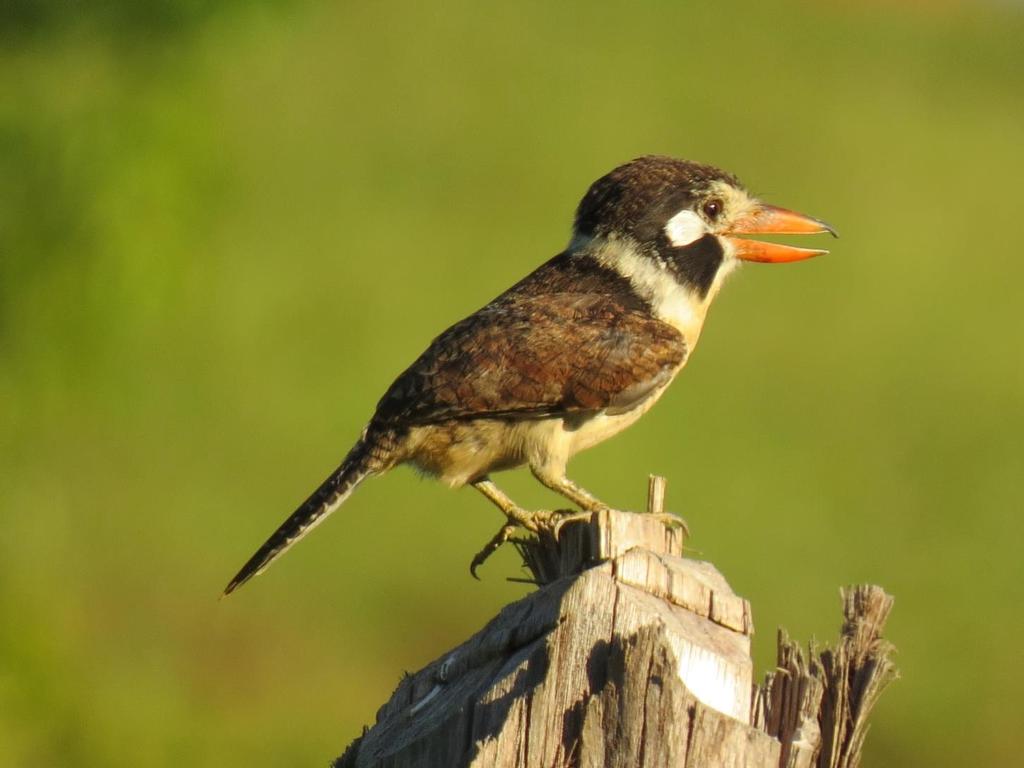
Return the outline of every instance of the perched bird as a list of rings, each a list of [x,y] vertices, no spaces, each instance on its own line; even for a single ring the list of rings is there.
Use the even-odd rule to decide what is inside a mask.
[[[632,424],[656,402],[686,362],[698,341],[708,308],[724,279],[741,261],[792,262],[828,252],[740,238],[744,234],[836,233],[823,221],[763,203],[749,195],[734,176],[711,166],[662,156],[645,156],[620,166],[593,183],[578,206],[569,247],[476,312],[444,331],[384,394],[364,431],[341,464],[264,543],[226,587],[226,595],[260,572],[343,503],[363,480],[407,463],[455,488],[470,484],[496,505],[512,523],[535,531],[551,522],[553,513],[525,511],[495,485],[490,474],[526,464],[539,481],[587,512],[608,506],[565,475],[569,457],[608,438]]]

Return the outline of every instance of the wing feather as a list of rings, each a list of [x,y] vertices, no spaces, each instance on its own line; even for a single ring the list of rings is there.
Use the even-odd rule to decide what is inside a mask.
[[[626,411],[669,380],[687,354],[686,344],[678,330],[610,295],[562,292],[533,297],[518,295],[496,301],[447,330],[391,386],[378,405],[376,418],[380,423],[409,425],[478,417],[536,417],[603,410]]]

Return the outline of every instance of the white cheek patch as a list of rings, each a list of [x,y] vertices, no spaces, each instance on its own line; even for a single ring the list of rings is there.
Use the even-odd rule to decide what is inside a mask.
[[[665,233],[670,243],[677,248],[689,245],[707,234],[707,229],[705,223],[697,214],[690,210],[682,210],[669,220],[665,227]]]

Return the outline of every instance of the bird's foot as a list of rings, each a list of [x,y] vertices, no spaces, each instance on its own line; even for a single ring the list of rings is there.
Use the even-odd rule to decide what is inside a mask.
[[[506,511],[507,521],[479,552],[473,558],[470,565],[470,571],[474,578],[479,578],[476,571],[488,558],[513,536],[517,528],[523,528],[538,536],[546,536],[557,542],[562,528],[566,523],[590,519],[592,513],[587,511],[559,510],[542,510],[530,511],[516,508]]]
[[[691,537],[690,530],[686,520],[679,516],[671,513],[663,512],[659,513],[645,513],[645,516],[657,520],[665,525],[665,527],[674,530],[681,530],[686,540]]]
[[[679,516],[672,513],[664,512],[640,512],[644,517],[656,520],[660,522],[667,528],[674,530],[681,530],[686,539],[690,539],[690,530],[686,520]],[[604,511],[617,514],[639,514],[632,512],[619,510],[609,507],[604,506],[593,509],[595,513]]]
[[[590,512],[578,512],[567,510],[542,510],[528,511],[516,507],[505,511],[508,520],[507,524],[521,527],[535,534],[550,533],[556,536],[562,525],[570,520],[581,519],[589,516]]]
[[[509,522],[503,525],[499,530],[477,554],[473,558],[470,564],[470,572],[473,577],[479,580],[477,573],[477,569],[498,549],[509,540],[518,526],[514,523]]]
[[[562,527],[567,524],[573,522],[587,521],[591,519],[592,512],[588,511],[564,510],[556,510],[549,513],[547,518],[536,532],[539,534],[547,534],[556,542],[558,541]]]

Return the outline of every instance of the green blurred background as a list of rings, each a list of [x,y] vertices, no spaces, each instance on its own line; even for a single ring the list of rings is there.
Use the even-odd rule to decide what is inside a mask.
[[[669,506],[690,520],[697,555],[713,560],[755,609],[759,671],[771,665],[776,625],[802,638],[836,636],[839,585],[870,580],[898,598],[890,629],[903,677],[883,699],[868,740],[867,765],[1011,765],[1019,759],[1022,582],[1024,385],[1019,231],[1024,151],[1024,11],[1020,3],[627,3],[427,4],[106,0],[93,4],[18,0],[0,9],[0,679],[0,763],[6,766],[325,765],[372,717],[400,677],[455,645],[526,588],[504,581],[520,573],[512,552],[501,552],[473,582],[466,564],[500,519],[473,491],[452,492],[404,470],[365,486],[342,511],[272,570],[229,600],[217,600],[226,579],[342,457],[392,378],[443,328],[476,308],[564,246],[576,202],[592,179],[635,155],[659,152],[712,162],[735,172],[765,199],[828,219],[842,233],[830,256],[799,265],[745,268],[720,296],[695,359],[655,411],[629,432],[574,461],[573,477],[619,506],[640,507],[649,471],[669,477]],[[513,472],[502,481],[524,504],[552,504],[529,477]]]

